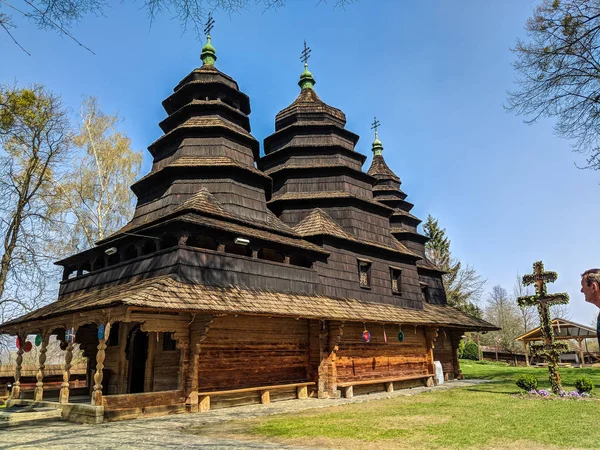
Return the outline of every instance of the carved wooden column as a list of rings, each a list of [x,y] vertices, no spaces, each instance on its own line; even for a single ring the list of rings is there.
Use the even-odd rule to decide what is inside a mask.
[[[435,376],[434,353],[434,345],[438,335],[438,327],[426,327],[425,330],[425,336],[427,347],[427,359],[428,373]],[[431,386],[435,383],[430,377],[427,381],[427,386]]]
[[[336,365],[337,353],[339,349],[339,344],[343,335],[344,322],[333,321],[328,323],[325,330],[322,329],[320,334],[321,358],[318,374],[318,398],[338,398],[339,394],[337,387],[337,374]]]
[[[178,379],[178,389],[180,390],[185,389],[185,385],[187,377],[189,371],[190,357],[190,345],[189,334],[185,339],[181,339],[177,341],[177,347],[181,350],[180,357],[180,371]]]
[[[186,407],[189,412],[199,412],[198,384],[199,358],[201,350],[201,345],[206,339],[211,326],[217,318],[213,316],[197,319],[191,323],[189,332],[190,350],[189,364],[187,370],[185,381]]]
[[[127,392],[127,374],[126,369],[128,364],[126,358],[126,349],[129,344],[128,339],[128,335],[130,328],[130,324],[126,322],[120,322],[119,329],[119,334],[118,338],[119,348],[118,373],[118,394],[123,394]]]
[[[20,399],[20,382],[25,341],[27,336],[26,334],[19,334],[18,337],[20,345],[17,351],[16,364],[15,370],[14,381],[13,386],[11,392],[11,399]]]
[[[63,368],[63,379],[59,396],[59,403],[68,403],[69,398],[69,394],[70,376],[71,363],[73,356],[74,339],[75,339],[74,332],[73,335],[67,344],[65,356],[65,362]]]
[[[148,342],[147,355],[145,369],[144,392],[153,392],[154,376],[154,372],[158,340],[159,332],[148,332]]]
[[[94,406],[102,406],[102,390],[103,372],[105,356],[105,351],[107,347],[106,343],[109,338],[111,325],[109,321],[105,327],[104,336],[98,343],[96,358],[96,371],[94,377],[94,385],[92,395],[91,404]]]
[[[50,336],[50,332],[43,332],[42,335],[42,341],[39,354],[39,365],[38,370],[36,376],[37,381],[36,386],[34,393],[34,401],[43,401],[43,382],[46,357],[47,348],[49,341]]]
[[[584,367],[585,363],[584,355],[583,350],[582,341],[583,343],[583,338],[579,338],[577,339],[579,354],[579,356],[581,360],[581,366],[579,367]]]
[[[464,376],[460,368],[459,353],[459,345],[462,338],[463,332],[459,332],[454,331],[451,334],[452,356],[453,360],[454,374],[455,379],[460,380],[464,379]]]

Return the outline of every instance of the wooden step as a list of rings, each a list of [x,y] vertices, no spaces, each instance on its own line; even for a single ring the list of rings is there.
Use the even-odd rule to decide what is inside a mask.
[[[60,420],[61,418],[61,410],[56,408],[48,407],[42,407],[20,406],[16,405],[6,409],[0,410],[0,428],[3,428],[18,425],[46,422]]]

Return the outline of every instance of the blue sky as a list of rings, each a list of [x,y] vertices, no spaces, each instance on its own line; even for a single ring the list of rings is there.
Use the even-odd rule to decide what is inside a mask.
[[[370,156],[364,168],[370,167],[371,123],[375,114],[381,122],[380,134],[387,163],[399,175],[417,216],[435,215],[452,240],[453,254],[476,268],[488,280],[487,289],[498,283],[511,292],[517,272],[530,274],[534,260],[544,260],[547,269],[559,272],[559,279],[549,290],[570,293],[572,319],[588,325],[596,316],[595,308],[584,303],[579,290],[580,272],[600,265],[597,227],[600,220],[598,173],[576,169],[575,162],[583,163],[583,156],[571,152],[570,143],[553,135],[552,120],[529,125],[503,109],[507,90],[512,89],[515,76],[511,63],[514,58],[509,49],[523,33],[524,24],[537,2],[520,0],[485,2],[479,0],[410,2],[394,0],[364,0],[343,10],[333,8],[334,1],[317,5],[318,0],[288,0],[287,8],[265,12],[251,0],[247,12],[233,15],[217,14],[213,40],[218,56],[217,67],[236,79],[241,89],[252,98],[251,131],[259,141],[274,131],[274,115],[294,100],[298,93],[297,79],[303,68],[299,58],[304,38],[312,49],[310,68],[317,80],[316,91],[324,101],[345,111],[348,128],[362,136],[356,150]],[[68,39],[21,22],[13,33],[33,56],[27,56],[0,32],[0,82],[42,83],[62,95],[64,102],[76,112],[84,95],[96,95],[107,113],[118,112],[123,121],[120,127],[132,138],[134,149],[143,150],[162,134],[157,124],[166,116],[160,103],[186,74],[199,65],[201,43],[192,32],[182,33],[178,22],[165,13],[151,27],[141,3],[114,2],[103,17],[89,17],[71,30],[75,36],[97,54],[92,55]],[[145,151],[143,172],[149,171],[150,157]]]

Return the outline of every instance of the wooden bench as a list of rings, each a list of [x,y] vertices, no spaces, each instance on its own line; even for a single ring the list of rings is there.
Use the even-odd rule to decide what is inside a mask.
[[[387,392],[393,392],[394,388],[393,383],[396,382],[417,380],[421,379],[426,380],[426,386],[433,386],[434,374],[423,374],[421,375],[409,376],[401,377],[385,378],[364,380],[352,381],[337,383],[337,386],[343,390],[343,394],[345,398],[353,398],[353,390],[354,386],[377,384],[385,384],[385,388]]]
[[[317,384],[314,382],[302,382],[300,383],[295,383],[279,385],[254,387],[219,391],[203,392],[198,392],[199,404],[199,412],[210,411],[210,398],[216,396],[222,396],[232,394],[255,392],[259,392],[261,404],[270,404],[270,392],[274,390],[296,388],[296,394],[298,399],[308,399],[308,387]]]

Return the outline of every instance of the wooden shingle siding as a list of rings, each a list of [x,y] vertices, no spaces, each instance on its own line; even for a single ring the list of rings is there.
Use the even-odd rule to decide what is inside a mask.
[[[363,253],[359,254],[328,244],[323,245],[330,253],[327,263],[317,262],[315,266],[321,280],[320,291],[324,295],[342,298],[358,298],[365,301],[371,301],[415,308],[422,308],[422,297],[417,270],[415,266],[397,261],[391,261],[379,258],[374,254]],[[359,286],[357,262],[358,257],[366,258],[372,261],[370,290],[365,290]],[[403,270],[403,291],[401,296],[392,294],[389,265],[397,266]]]
[[[447,303],[446,294],[444,288],[441,274],[435,274],[425,270],[419,269],[419,279],[427,285],[429,290],[430,299],[430,303],[434,304],[443,305]]]
[[[273,195],[281,195],[290,192],[311,192],[334,191],[343,191],[348,192],[359,197],[372,198],[370,187],[367,183],[355,179],[349,175],[328,176],[307,172],[302,174],[298,173],[292,175],[286,180],[284,185],[280,179],[274,186]]]
[[[227,156],[244,165],[254,166],[254,159],[252,150],[245,145],[231,140],[224,137],[214,136],[215,137],[191,138],[183,139],[179,145],[173,147],[171,152],[167,152],[168,156],[154,162],[152,169],[153,172],[169,164],[174,160],[183,156],[210,156],[214,157],[221,156]]]
[[[257,167],[267,173],[284,168],[289,165],[312,165],[335,164],[341,164],[355,170],[361,170],[363,164],[366,158],[363,154],[356,152],[352,149],[337,146],[296,146],[288,145],[273,153],[268,154],[262,157],[257,163]]]
[[[168,274],[178,274],[193,282],[227,285],[235,285],[288,292],[316,293],[319,281],[316,272],[312,269],[230,254],[224,254],[213,250],[190,248],[173,248],[129,261],[80,278],[61,283],[60,296],[122,283],[133,278],[142,279]]]

